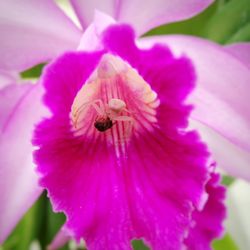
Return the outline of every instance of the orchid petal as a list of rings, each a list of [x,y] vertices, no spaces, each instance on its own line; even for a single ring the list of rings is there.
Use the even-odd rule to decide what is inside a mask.
[[[0,31],[1,35],[0,44],[0,52],[1,56],[0,61],[0,68],[14,70],[24,70],[36,64],[47,61],[61,53],[63,51],[76,48],[80,39],[81,33],[71,21],[56,5],[53,1],[47,0],[41,1],[23,0],[25,1],[12,0],[7,1],[0,1]]]
[[[108,0],[104,1],[100,0],[89,1],[79,0],[71,0],[73,6],[83,27],[86,28],[91,22],[93,18],[94,14],[94,10],[97,9],[108,14],[118,21],[122,23],[127,23],[134,27],[139,36],[140,35],[151,29],[160,25],[177,21],[189,18],[197,14],[207,7],[207,6],[213,2],[212,0],[205,0],[201,1],[197,0],[183,0],[175,1],[171,0],[167,1],[163,0],[154,0],[156,1],[149,0],[145,2],[141,0],[115,1]]]
[[[101,35],[104,30],[110,25],[115,24],[115,20],[108,15],[99,11],[95,11],[94,20],[88,27],[82,35],[80,43],[78,47],[78,50],[88,51],[92,51],[101,49],[102,48],[101,39]]]
[[[193,129],[197,129],[202,138],[207,144],[211,152],[213,157],[217,162],[218,167],[224,170],[227,174],[248,180],[250,182],[250,173],[249,169],[250,157],[250,153],[238,147],[232,143],[215,131],[207,126],[195,120],[191,120],[190,125]]]
[[[227,204],[228,210],[228,218],[226,221],[226,227],[232,238],[236,242],[239,249],[250,249],[250,219],[249,215],[250,199],[250,194],[249,196],[250,188],[250,184],[245,182],[241,180],[237,180],[229,187]]]
[[[41,193],[41,188],[38,188],[37,178],[38,178],[35,172],[32,157],[32,150],[33,148],[31,142],[32,131],[35,123],[48,111],[43,108],[40,102],[41,98],[42,90],[40,85],[26,84],[21,85],[15,84],[7,86],[0,91],[1,112],[0,126],[1,130],[0,159],[0,188],[1,192],[0,201],[0,242],[3,242],[16,224]]]
[[[12,72],[0,69],[0,89],[1,89],[10,84],[12,84],[18,81],[19,77],[19,76],[16,72]]]
[[[244,43],[237,43],[226,46],[225,49],[240,60],[249,67],[250,67],[250,43],[246,43],[246,42]]]
[[[197,75],[197,87],[189,99],[191,103],[195,104],[195,108],[191,116],[191,118],[209,127],[221,136],[228,140],[228,150],[232,150],[231,144],[235,144],[235,149],[237,147],[246,154],[250,149],[250,130],[249,126],[250,118],[250,111],[248,103],[250,87],[249,83],[250,79],[250,72],[248,67],[229,53],[222,47],[211,42],[202,39],[186,36],[180,36],[171,36],[144,38],[140,41],[141,46],[151,46],[155,42],[161,42],[168,45],[176,55],[185,54],[193,61]],[[229,164],[225,170],[230,172],[234,171],[235,174],[242,177],[243,172],[247,174],[246,178],[250,177],[249,165],[244,164],[239,167],[240,159],[236,166],[228,160],[234,157],[234,153],[227,155],[227,161]],[[215,158],[219,162],[224,160],[220,158]],[[222,143],[226,146],[226,140]],[[235,155],[239,154],[236,149]]]

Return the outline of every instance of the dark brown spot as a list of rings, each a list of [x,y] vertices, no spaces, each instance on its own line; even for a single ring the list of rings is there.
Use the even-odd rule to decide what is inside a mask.
[[[96,121],[95,121],[94,125],[97,130],[101,132],[104,132],[113,126],[113,123],[111,119],[107,116],[108,117],[97,117]]]

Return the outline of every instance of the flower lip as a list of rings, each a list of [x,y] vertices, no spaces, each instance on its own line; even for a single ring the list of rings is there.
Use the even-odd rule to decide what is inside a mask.
[[[186,126],[190,107],[183,104],[183,100],[193,87],[194,77],[192,66],[186,58],[174,58],[167,48],[159,45],[147,50],[137,49],[130,27],[124,26],[110,28],[104,35],[105,50],[110,52],[103,57],[104,51],[99,53],[69,53],[50,65],[44,82],[47,91],[45,100],[54,112],[52,117],[39,124],[35,132],[35,144],[40,146],[35,155],[35,159],[38,164],[38,170],[41,175],[40,184],[48,189],[55,211],[64,211],[68,218],[66,226],[76,239],[84,238],[89,249],[109,249],[111,245],[118,249],[131,249],[130,241],[135,238],[143,238],[152,249],[181,249],[185,233],[190,227],[192,210],[199,206],[207,179],[207,150],[195,132],[178,131]],[[120,112],[120,108],[127,109],[130,113],[122,111],[120,115],[126,115],[134,119],[132,129],[128,139],[123,138],[129,122],[119,121],[104,132],[97,131],[94,124],[102,103],[104,108],[111,107],[113,112]],[[74,127],[74,116],[78,110],[79,115]],[[152,90],[149,83],[156,92]]]

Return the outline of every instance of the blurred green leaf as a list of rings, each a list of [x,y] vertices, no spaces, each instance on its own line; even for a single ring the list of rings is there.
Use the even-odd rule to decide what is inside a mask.
[[[213,249],[216,250],[239,250],[238,248],[232,239],[229,234],[225,234],[225,236],[223,238],[219,240],[215,240],[213,243]]]
[[[44,62],[43,64],[39,64],[35,66],[20,73],[21,77],[25,79],[30,78],[37,78],[41,75],[43,68],[46,64]]]
[[[25,215],[19,223],[15,229],[4,244],[3,245],[3,249],[6,250],[19,250],[28,249],[29,246],[32,241],[39,237],[40,232],[42,224],[44,219],[43,220],[44,211],[40,208],[44,207],[44,198],[42,195],[38,200],[30,209]]]
[[[142,240],[133,240],[132,242],[132,246],[134,250],[150,250],[150,248],[144,244]]]
[[[50,243],[58,231],[65,221],[65,215],[58,213],[53,213],[51,207],[49,200],[46,195],[45,191],[33,206],[32,206],[19,223],[3,245],[0,249],[7,250],[23,250],[29,249],[30,244],[35,240],[38,240],[43,250]],[[65,247],[61,249],[68,249]]]
[[[218,10],[207,22],[204,27],[203,31],[202,36],[220,43],[224,44],[230,41],[231,37],[235,36],[243,26],[248,26],[250,22],[250,0],[231,0],[226,3],[222,6]],[[245,33],[249,33],[249,31],[245,31]]]
[[[221,183],[226,186],[229,187],[232,183],[233,185],[233,183],[235,180],[235,178],[231,176],[225,175],[224,176],[223,174]]]
[[[52,210],[52,208],[50,202],[48,202],[47,205],[47,223],[46,232],[47,230],[46,239],[46,245],[48,245],[53,239],[59,230],[65,222],[66,218],[64,214],[62,213],[54,213]],[[60,248],[63,249],[67,249],[66,245],[64,248]]]
[[[43,210],[43,222],[41,226],[40,231],[38,238],[39,242],[40,242],[43,249],[49,244],[50,244],[53,239],[61,227],[65,222],[65,215],[61,213],[53,213],[52,208],[46,192],[44,192],[43,197],[45,201],[44,206],[39,208]]]
[[[227,42],[228,43],[232,43],[245,41],[247,41],[245,42],[250,41],[250,23],[248,23],[242,27],[234,34],[233,34]]]
[[[207,21],[213,16],[216,11],[218,7],[218,2],[216,2],[213,4],[208,8],[200,14],[190,19],[183,21],[173,23],[161,26],[154,29],[148,32],[146,35],[154,35],[173,34],[182,34],[197,35],[201,35],[203,31],[203,28]]]
[[[150,31],[146,35],[153,35],[176,34],[182,34],[199,36],[223,44],[242,41],[250,41],[250,0],[217,0],[208,8],[200,14],[190,19],[183,21],[165,25],[156,28]]]

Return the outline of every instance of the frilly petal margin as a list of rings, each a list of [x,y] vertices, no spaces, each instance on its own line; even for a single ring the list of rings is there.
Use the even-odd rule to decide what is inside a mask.
[[[47,0],[39,1],[25,0],[21,1],[17,0],[10,0],[6,1],[0,1],[0,31],[1,35],[0,42],[0,68],[8,70],[23,70],[33,66],[39,63],[46,62],[66,50],[75,49],[80,41],[81,33],[75,25],[71,21],[57,6],[53,1]]]
[[[129,24],[135,28],[137,35],[141,35],[151,29],[160,25],[177,21],[187,19],[197,14],[203,10],[211,4],[214,0],[181,0],[177,1],[169,0],[170,1],[162,0],[151,0],[147,1],[137,0],[123,0],[119,1],[107,0],[97,0],[93,1],[77,0],[71,0],[71,2],[79,19],[81,23],[83,28],[87,28],[88,25],[92,22],[94,14],[95,9],[99,10],[113,17],[117,21],[121,23],[125,23]]]
[[[230,148],[229,144],[233,144],[243,152],[248,153],[250,149],[250,131],[249,127],[250,121],[249,97],[250,85],[250,71],[248,67],[225,49],[225,48],[210,41],[194,37],[177,35],[169,35],[171,36],[152,37],[144,38],[139,41],[140,46],[145,47],[151,46],[156,42],[160,42],[169,46],[175,55],[186,55],[193,61],[198,78],[197,87],[188,100],[196,106],[191,115],[191,118],[212,129],[226,140],[228,140],[228,148]],[[224,161],[227,156],[228,165],[223,165],[225,171],[238,177],[250,180],[250,168],[246,166],[244,173],[240,171],[241,166],[230,164],[237,153],[225,154],[226,147],[217,148],[217,154],[215,159],[220,167],[220,163]],[[225,147],[227,143],[223,142]],[[238,163],[240,165],[240,158]],[[239,167],[239,171],[236,170]]]
[[[12,84],[7,86],[0,91],[1,116],[0,123],[1,134],[0,155],[0,188],[1,192],[0,201],[0,242],[3,242],[19,220],[30,207],[40,194],[42,190],[38,186],[38,178],[35,172],[35,168],[32,157],[32,153],[33,147],[31,143],[31,139],[34,126],[42,117],[48,113],[47,109],[41,105],[42,90],[40,85],[28,84]]]
[[[225,194],[226,188],[220,185],[220,178],[219,174],[215,173],[211,173],[210,179],[206,185],[206,191],[208,195],[208,199],[205,205],[201,211],[195,210],[192,216],[194,223],[185,242],[187,249],[198,250],[211,250],[211,241],[215,238],[221,237],[223,232],[223,228],[222,223],[226,216],[226,208],[224,204],[225,198]]]
[[[38,165],[38,170],[41,174],[40,184],[48,189],[55,211],[65,211],[67,218],[67,227],[77,239],[84,238],[87,244],[88,249],[131,249],[130,239],[141,238],[154,249],[180,249],[192,219],[191,215],[195,208],[199,208],[203,200],[204,188],[208,178],[208,170],[207,165],[208,153],[205,145],[201,143],[197,134],[193,132],[185,133],[177,129],[187,126],[187,117],[191,108],[181,103],[193,86],[194,76],[192,67],[187,59],[183,57],[176,59],[165,46],[157,45],[149,50],[141,51],[135,46],[133,32],[126,26],[111,27],[105,34],[103,39],[105,51],[119,56],[128,55],[124,59],[135,67],[158,94],[161,104],[157,113],[158,126],[151,131],[146,129],[138,136],[134,134],[126,148],[126,156],[117,157],[115,146],[104,142],[100,134],[86,138],[82,136],[75,136],[73,132],[69,114],[76,95],[99,61],[103,52],[90,53],[82,52],[65,54],[53,63],[46,67],[43,82],[46,89],[45,101],[54,115],[50,119],[45,120],[38,125],[33,139],[34,144],[40,147],[35,153],[35,158]],[[148,70],[154,66],[156,67],[156,72]]]
[[[240,60],[246,65],[250,68],[250,43],[244,42],[246,43],[238,43],[232,44],[225,46],[225,49],[230,53]]]

